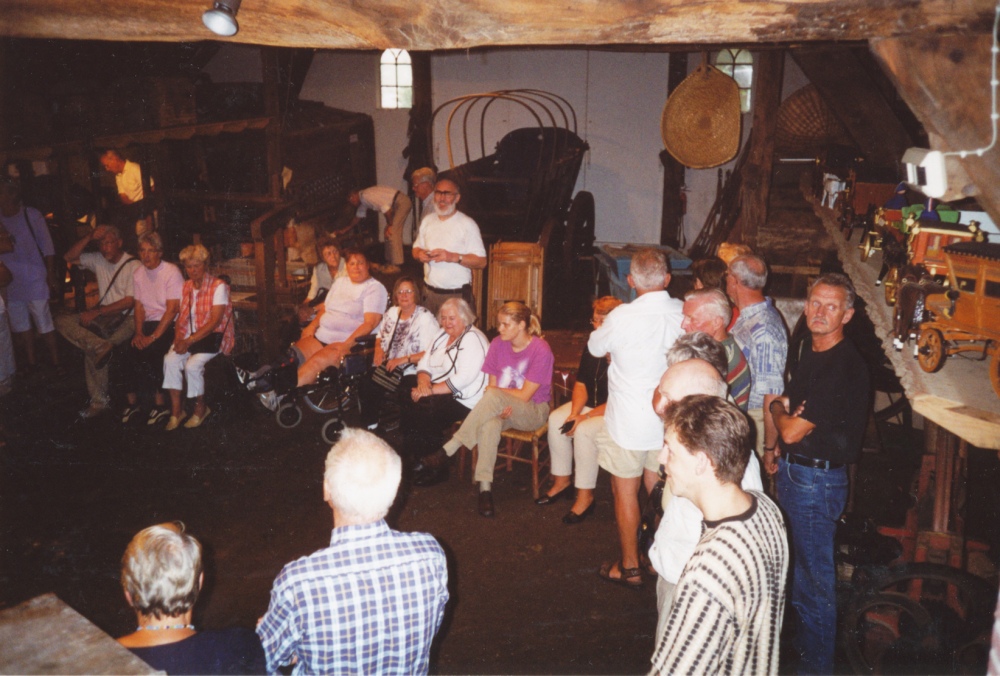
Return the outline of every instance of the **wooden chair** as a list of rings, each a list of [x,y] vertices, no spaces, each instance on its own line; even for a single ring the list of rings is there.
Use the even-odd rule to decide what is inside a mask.
[[[538,499],[540,486],[550,473],[551,461],[548,455],[548,446],[547,435],[548,425],[547,420],[542,426],[534,430],[506,429],[501,434],[501,444],[497,454],[498,461],[495,470],[506,466],[507,471],[512,471],[514,462],[529,464],[532,468],[532,487],[533,499]],[[556,370],[553,374],[552,390],[553,399],[550,403],[550,411],[562,404],[567,395],[563,372]],[[472,449],[461,448],[459,452],[459,476],[464,475],[466,452],[471,452],[471,471],[473,483],[478,457],[478,445]],[[525,447],[531,449],[530,455],[524,452]],[[547,470],[541,477],[540,470]],[[567,391],[571,393],[572,387]]]

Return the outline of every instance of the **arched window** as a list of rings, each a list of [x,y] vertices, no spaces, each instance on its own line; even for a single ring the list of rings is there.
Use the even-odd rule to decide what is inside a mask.
[[[380,107],[384,109],[399,109],[412,107],[412,69],[410,56],[406,50],[400,49],[387,49],[382,53],[380,61]]]
[[[719,52],[716,57],[716,67],[721,71],[734,78],[740,88],[741,112],[745,113],[750,111],[751,101],[751,91],[753,71],[753,56],[748,50],[726,49]]]

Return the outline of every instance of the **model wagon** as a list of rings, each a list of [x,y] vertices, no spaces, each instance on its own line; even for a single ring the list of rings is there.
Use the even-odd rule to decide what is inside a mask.
[[[1000,244],[977,242],[964,242],[943,247],[943,252],[951,288],[945,293],[928,296],[926,304],[932,318],[921,325],[917,352],[920,365],[926,372],[935,372],[942,367],[946,358],[959,353],[969,353],[983,360],[990,359],[989,369],[990,379],[995,392],[1000,396]]]

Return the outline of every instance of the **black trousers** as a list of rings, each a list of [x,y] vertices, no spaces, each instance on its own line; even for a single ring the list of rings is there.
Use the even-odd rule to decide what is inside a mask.
[[[370,377],[366,377],[362,382],[360,390],[362,415],[360,420],[365,427],[378,422],[386,398],[395,399],[401,409],[408,404],[412,405],[411,390],[416,387],[417,379],[415,374],[404,376],[395,393],[390,393],[375,383]]]
[[[118,367],[119,374],[117,380],[123,392],[139,394],[147,392],[155,392],[163,386],[163,360],[174,340],[174,326],[172,322],[163,334],[144,349],[140,350],[136,348],[128,341],[115,348],[117,352],[113,361]],[[143,323],[141,329],[144,335],[150,336],[156,329],[160,321],[148,321]]]
[[[403,450],[406,455],[414,459],[421,458],[437,450],[445,443],[444,432],[454,423],[465,419],[471,410],[448,394],[426,397],[414,403],[410,398],[401,411],[400,428],[403,438]]]

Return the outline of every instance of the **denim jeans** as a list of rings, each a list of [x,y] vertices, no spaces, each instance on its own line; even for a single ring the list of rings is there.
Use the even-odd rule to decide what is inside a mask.
[[[837,520],[845,507],[848,490],[847,468],[824,470],[787,463],[783,457],[779,465],[777,488],[779,502],[787,514],[794,555],[791,600],[799,619],[794,644],[800,655],[799,674],[832,674],[837,620],[835,591],[834,540]]]

